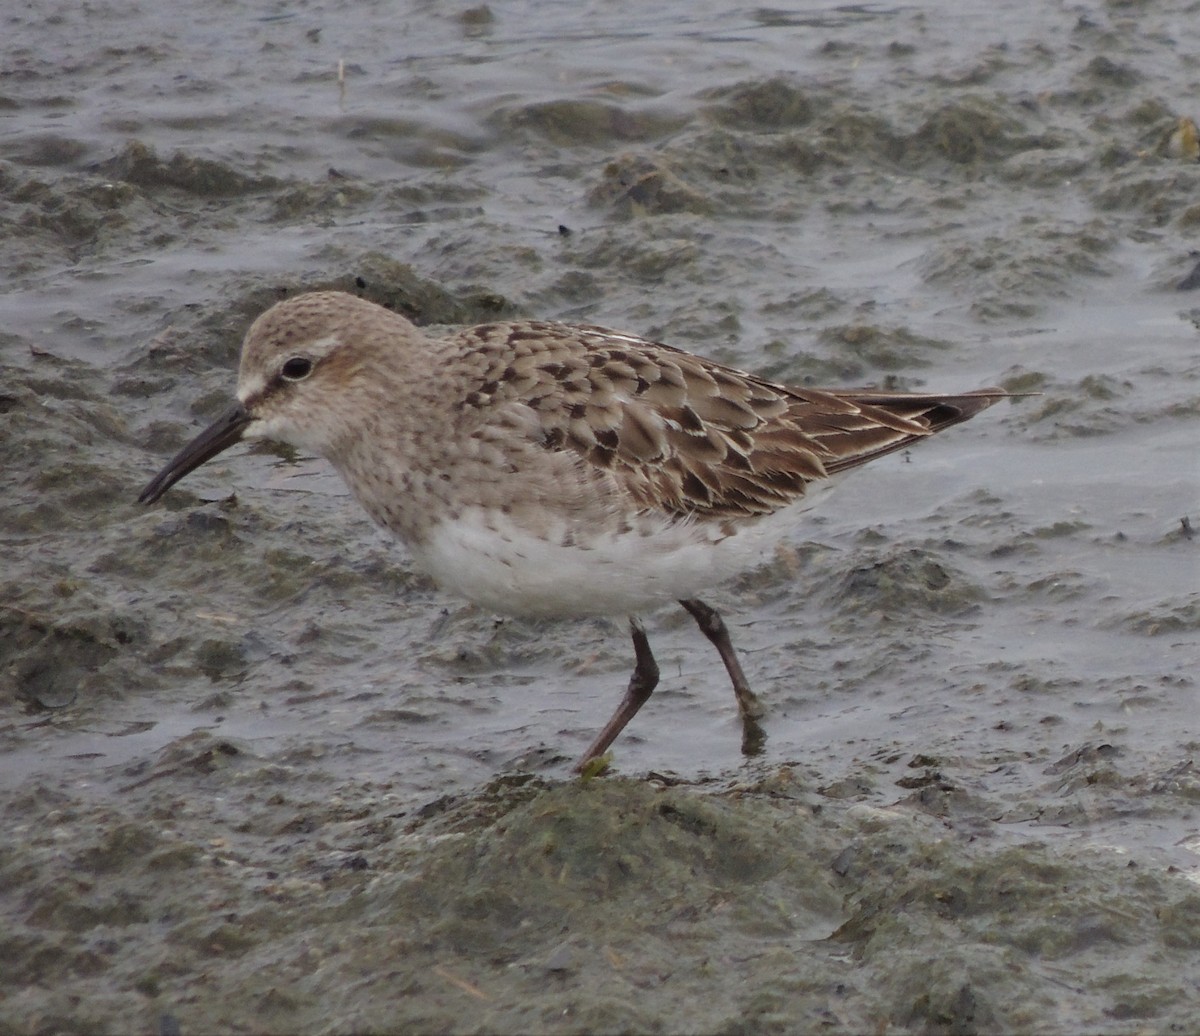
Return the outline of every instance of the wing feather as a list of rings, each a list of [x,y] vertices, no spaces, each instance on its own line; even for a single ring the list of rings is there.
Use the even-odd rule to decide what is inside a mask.
[[[467,400],[478,406],[511,400],[526,403],[540,424],[538,443],[547,449],[571,451],[607,475],[641,507],[686,518],[719,520],[768,514],[802,496],[809,484],[869,462],[969,418],[1009,394],[996,387],[949,395],[861,390],[814,389],[781,385],[659,343],[594,327],[553,324],[523,325],[521,361],[516,368],[485,369],[483,386]],[[498,324],[475,330],[474,346],[504,356],[511,325]]]

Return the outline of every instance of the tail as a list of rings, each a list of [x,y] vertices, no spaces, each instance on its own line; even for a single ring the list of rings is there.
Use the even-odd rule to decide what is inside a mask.
[[[836,400],[840,405],[826,415],[836,418],[820,431],[809,427],[810,434],[815,433],[829,453],[822,459],[826,473],[832,475],[855,468],[971,418],[1000,400],[1014,395],[996,386],[953,395],[907,393],[892,393],[874,390],[830,390],[792,389],[801,408],[810,403],[830,402]]]

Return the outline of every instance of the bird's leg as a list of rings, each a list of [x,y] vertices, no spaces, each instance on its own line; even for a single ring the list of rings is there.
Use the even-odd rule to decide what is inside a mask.
[[[761,751],[765,740],[765,734],[757,721],[764,711],[760,701],[749,686],[734,649],[725,623],[717,611],[698,599],[680,599],[679,604],[693,617],[700,629],[717,649],[731,681],[736,695],[743,724],[743,755],[756,755]]]
[[[698,599],[683,599],[678,602],[696,621],[700,629],[717,649],[731,680],[742,714],[757,718],[762,715],[763,709],[757,697],[750,688],[732,645],[726,625],[717,611]]]
[[[576,764],[575,771],[582,771],[587,764],[604,753],[651,695],[659,680],[659,668],[653,656],[645,630],[637,619],[630,617],[630,625],[635,654],[635,667],[622,702],[608,722]]]

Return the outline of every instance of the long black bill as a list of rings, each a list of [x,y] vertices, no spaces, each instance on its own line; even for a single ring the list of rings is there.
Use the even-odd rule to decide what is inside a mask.
[[[176,483],[208,460],[239,441],[251,418],[241,403],[237,402],[220,415],[213,423],[190,442],[163,468],[145,488],[137,499],[139,503],[149,504],[158,500]]]

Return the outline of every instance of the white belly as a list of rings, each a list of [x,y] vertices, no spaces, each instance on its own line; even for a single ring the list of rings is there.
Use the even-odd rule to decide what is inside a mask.
[[[776,543],[794,527],[799,513],[813,502],[808,497],[772,515],[740,524],[733,535],[725,535],[716,525],[696,523],[664,523],[620,534],[607,534],[563,546],[561,532],[544,538],[519,527],[501,515],[469,511],[456,520],[441,522],[413,552],[416,563],[443,587],[487,609],[504,614],[540,617],[572,617],[633,614],[672,600],[693,597],[770,556]]]

